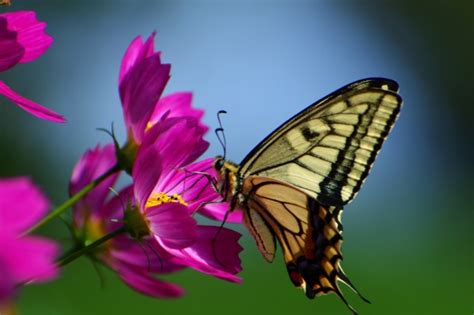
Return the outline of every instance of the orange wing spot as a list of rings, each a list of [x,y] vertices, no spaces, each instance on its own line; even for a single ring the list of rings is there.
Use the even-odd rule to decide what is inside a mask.
[[[338,227],[337,222],[333,219],[332,219],[329,224],[329,225],[334,231],[338,231]]]
[[[324,252],[325,256],[330,260],[333,257],[337,255],[340,255],[340,253],[336,250],[337,249],[331,246],[330,246],[326,248]]]
[[[320,219],[324,221],[326,217],[327,213],[327,210],[322,206],[320,206],[319,209],[319,215]]]
[[[323,288],[335,289],[334,288],[334,287],[331,282],[330,282],[326,276],[321,275],[319,278],[321,284]]]
[[[323,230],[324,236],[325,236],[327,240],[331,240],[336,234],[336,233],[332,228],[328,228],[326,225],[325,228]]]
[[[329,275],[331,273],[334,268],[334,267],[329,261],[326,257],[321,260],[321,264],[327,275]]]

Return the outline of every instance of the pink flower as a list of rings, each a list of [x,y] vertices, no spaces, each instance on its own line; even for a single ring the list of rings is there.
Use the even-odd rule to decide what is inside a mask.
[[[44,216],[49,206],[49,202],[38,188],[28,179],[28,178],[21,177],[0,180],[0,296],[0,304],[14,297],[19,285],[31,282],[42,282],[53,279],[57,274],[55,261],[58,251],[58,247],[54,242],[41,237],[33,236],[24,236],[23,234]]]
[[[240,269],[240,261],[237,254],[242,250],[237,241],[241,235],[228,229],[221,229],[217,239],[218,227],[196,225],[193,217],[196,212],[214,219],[222,219],[229,208],[227,204],[212,204],[222,199],[212,187],[211,180],[216,175],[209,160],[192,164],[207,148],[209,144],[202,139],[208,128],[200,122],[204,112],[191,107],[192,93],[177,93],[160,98],[169,76],[170,66],[161,64],[159,52],[154,52],[153,43],[153,33],[144,44],[139,36],[130,45],[123,59],[119,79],[119,85],[129,141],[126,147],[135,147],[136,153],[132,170],[134,197],[142,219],[142,229],[136,236],[151,233],[159,245],[156,250],[173,262],[191,267],[202,272],[232,281],[240,281],[235,275]],[[241,222],[241,213],[237,212],[229,216],[229,222]]]
[[[170,77],[170,65],[161,63],[161,53],[154,50],[154,38],[155,34],[153,33],[144,44],[140,35],[132,41],[123,57],[119,75],[119,89],[129,141],[139,146],[142,142],[146,130],[161,119],[173,117],[193,117],[198,120],[202,118],[204,111],[191,108],[192,93],[183,92],[174,94],[161,98],[164,89]],[[202,129],[208,128],[201,124]]]
[[[213,190],[206,176],[191,172],[206,172],[212,169],[212,159],[191,164],[209,145],[202,139],[203,131],[198,121],[190,118],[168,118],[155,125],[145,134],[142,145],[139,149],[132,176],[135,185],[126,187],[116,197],[108,198],[109,187],[113,186],[116,180],[116,176],[103,183],[87,194],[81,202],[74,207],[73,224],[79,245],[90,243],[126,224],[130,235],[121,235],[107,242],[94,255],[101,261],[115,271],[126,284],[135,290],[150,296],[164,298],[177,297],[183,294],[183,290],[176,285],[159,280],[154,275],[174,272],[187,267],[227,280],[237,282],[241,280],[234,275],[241,270],[238,255],[241,250],[238,241],[240,234],[225,228],[220,230],[218,238],[213,242],[219,227],[197,225],[194,215],[207,207],[202,203],[219,199],[218,193]],[[86,153],[75,166],[71,181],[71,194],[78,192],[82,187],[96,178],[116,163],[113,146],[109,145],[103,148],[98,147]]]
[[[20,63],[27,63],[35,60],[45,52],[54,40],[44,32],[46,26],[46,22],[39,22],[36,18],[35,12],[29,11],[19,11],[4,14],[0,14],[0,72],[5,71]],[[65,122],[64,117],[34,102],[23,97],[11,89],[2,81],[0,81],[0,94],[4,96],[26,111],[39,118],[56,122]]]
[[[158,256],[154,250],[153,239],[145,239],[140,243],[126,235],[121,235],[104,244],[94,256],[112,269],[116,271],[120,278],[131,288],[149,296],[164,298],[180,297],[184,291],[176,285],[156,279],[153,274],[162,274],[180,270],[183,266],[172,263]],[[79,246],[92,242],[117,229],[123,225],[125,203],[132,199],[133,195],[131,187],[125,189],[112,198],[108,198],[110,192],[109,187],[113,186],[119,174],[115,174],[87,194],[81,202],[75,205],[73,211],[73,225]],[[102,148],[98,146],[94,149],[86,152],[76,165],[73,171],[70,186],[71,195],[76,193],[87,184],[101,175],[116,163],[113,145],[108,145]]]
[[[212,226],[198,225],[194,218],[198,213],[221,221],[228,208],[228,204],[218,204],[222,197],[211,187],[216,176],[211,159],[193,163],[209,146],[203,138],[208,129],[201,121],[204,112],[191,107],[192,93],[177,93],[160,98],[169,77],[170,65],[160,63],[160,53],[153,50],[153,33],[144,44],[139,36],[130,45],[123,59],[119,77],[119,86],[128,138],[127,144],[114,155],[114,146],[99,147],[86,153],[75,166],[69,191],[73,194],[114,166],[117,161],[132,175],[133,185],[124,188],[117,196],[109,197],[109,188],[115,184],[117,174],[88,193],[83,200],[74,207],[73,224],[79,246],[83,246],[125,226],[128,235],[120,235],[106,242],[94,255],[98,259],[115,271],[128,286],[142,293],[156,297],[176,297],[184,293],[180,287],[157,279],[154,275],[173,272],[187,267],[231,281],[240,282],[239,278],[235,276],[241,269],[238,255],[242,249],[238,243],[240,234],[229,229]],[[229,222],[241,222],[241,214],[229,215]]]
[[[208,202],[220,202],[221,197],[212,187],[210,183],[211,179],[212,159],[190,164],[207,149],[208,145],[202,138],[204,132],[198,120],[191,118],[167,118],[150,129],[146,134],[138,153],[132,176],[134,181],[134,194],[140,211],[152,234],[161,248],[160,253],[172,262],[191,267],[199,271],[230,281],[239,282],[239,278],[234,275],[241,270],[238,254],[242,250],[238,242],[240,234],[229,229],[212,226],[205,226],[197,225],[192,217],[196,212],[206,215],[213,212],[206,208]],[[235,216],[231,219],[240,222],[240,216]],[[227,212],[228,206],[220,209]]]

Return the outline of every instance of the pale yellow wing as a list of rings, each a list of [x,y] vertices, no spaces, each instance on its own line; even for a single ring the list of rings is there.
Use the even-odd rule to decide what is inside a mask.
[[[286,182],[300,189],[324,205],[334,205],[341,206],[351,201],[359,190],[369,171],[374,160],[396,119],[401,108],[401,97],[397,94],[398,84],[391,80],[379,78],[362,80],[351,84],[333,93],[304,110],[278,128],[258,145],[242,162],[239,171],[242,177],[253,176],[263,176]]]

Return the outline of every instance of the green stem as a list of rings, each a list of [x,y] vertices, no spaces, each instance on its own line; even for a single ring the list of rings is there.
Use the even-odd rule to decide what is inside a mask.
[[[73,261],[83,255],[91,252],[99,246],[111,239],[121,234],[126,232],[125,226],[120,228],[106,235],[90,244],[64,256],[58,259],[57,264],[58,266],[62,267]]]
[[[26,234],[29,234],[34,232],[38,229],[66,211],[68,209],[78,202],[81,199],[89,192],[107,178],[116,172],[120,170],[119,164],[117,164],[102,175],[87,185],[81,190],[74,195],[69,199],[59,206],[54,209],[45,217],[28,231]]]

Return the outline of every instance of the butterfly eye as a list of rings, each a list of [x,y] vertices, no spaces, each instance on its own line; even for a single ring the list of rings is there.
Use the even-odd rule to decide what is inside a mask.
[[[225,162],[226,161],[222,158],[224,157],[219,156],[217,157],[216,158],[214,163],[214,167],[219,173],[224,166]]]

